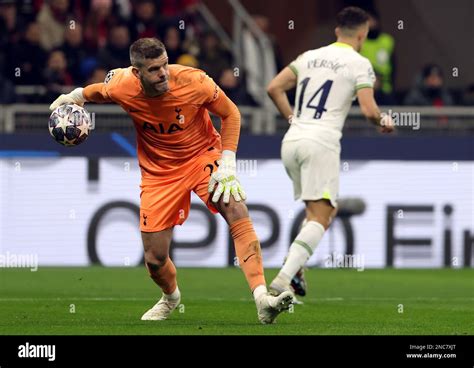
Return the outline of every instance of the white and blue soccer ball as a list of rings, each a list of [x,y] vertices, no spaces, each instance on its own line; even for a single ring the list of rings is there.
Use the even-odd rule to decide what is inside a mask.
[[[59,143],[65,146],[77,146],[86,140],[91,132],[92,126],[90,114],[88,113],[86,109],[78,105],[72,104],[65,105],[62,105],[56,108],[51,114],[49,120],[49,131],[52,137]]]

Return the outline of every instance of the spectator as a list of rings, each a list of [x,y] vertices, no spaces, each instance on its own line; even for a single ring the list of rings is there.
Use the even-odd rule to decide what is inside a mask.
[[[75,85],[80,85],[84,82],[84,78],[81,70],[81,66],[86,57],[86,51],[83,45],[82,27],[80,23],[75,23],[73,28],[68,27],[65,33],[65,41],[60,49],[65,55],[67,60],[68,70],[72,77]]]
[[[24,23],[22,17],[18,16],[15,0],[0,0],[0,46],[7,43],[12,44],[18,42],[21,36],[21,32],[24,28]]]
[[[246,29],[242,32],[243,58],[243,62],[245,73],[246,88],[253,101],[252,105],[264,105],[267,98],[265,88],[282,67],[276,45],[275,39],[269,32],[270,24],[269,20],[266,16],[258,15],[253,15],[252,18],[258,28],[267,38],[271,44],[264,50],[258,40],[259,36],[253,29]]]
[[[107,70],[99,67],[98,67],[94,69],[92,73],[87,80],[85,84],[86,85],[94,84],[96,83],[100,83],[104,82],[105,79],[107,74]]]
[[[64,35],[65,31],[68,26],[68,20],[71,18],[68,13],[69,4],[69,0],[51,0],[44,3],[38,15],[37,20],[41,27],[40,43],[44,50],[49,51],[62,45],[64,41]]]
[[[49,101],[53,99],[63,92],[65,86],[71,86],[73,82],[71,75],[67,71],[67,63],[66,58],[64,54],[61,50],[53,50],[50,54],[48,60],[47,67],[44,72],[45,85],[47,90],[45,101]]]
[[[453,98],[449,91],[444,86],[443,74],[441,69],[438,65],[432,64],[428,64],[423,69],[421,73],[421,77],[414,87],[408,93],[404,101],[405,105],[436,106],[440,106],[453,105]]]
[[[394,56],[394,52],[395,42],[392,36],[383,32],[382,33],[379,16],[374,12],[370,13],[369,22],[369,32],[367,38],[363,44],[360,53],[362,55],[369,59],[373,67],[375,72],[379,74],[381,78],[381,89],[385,94],[389,94],[393,92],[394,69],[395,69]]]
[[[18,44],[14,45],[9,55],[6,77],[10,79],[16,85],[34,85],[43,83],[42,76],[43,71],[47,58],[47,53],[40,47],[40,36],[42,32],[39,23],[34,22],[28,24],[25,32],[22,38]]]
[[[122,67],[126,67],[130,65],[129,49],[130,41],[129,30],[123,23],[112,27],[109,37],[109,41],[106,47],[99,52],[98,60],[100,66],[108,70]]]
[[[218,80],[224,70],[231,67],[232,57],[230,53],[222,47],[216,35],[212,32],[207,32],[204,37],[201,50],[198,58],[200,66],[207,74],[215,80]]]
[[[234,70],[228,68],[223,71],[219,79],[219,85],[224,92],[235,104],[240,105],[248,105],[249,103],[247,95],[244,87],[239,78],[235,76]]]
[[[267,16],[259,15],[253,15],[252,17],[255,23],[258,27],[265,35],[270,40],[273,51],[274,63],[278,71],[282,70],[284,67],[282,60],[281,54],[276,38],[270,31],[270,21]]]
[[[110,28],[118,22],[117,18],[112,10],[112,0],[91,0],[91,8],[84,22],[84,43],[88,51],[93,53],[106,46]]]
[[[172,26],[167,29],[163,38],[163,43],[165,44],[170,64],[175,64],[180,56],[184,54],[181,43],[181,35],[179,31],[174,27]]]
[[[199,45],[194,41],[198,39],[197,35],[201,34],[201,23],[198,22],[197,10],[200,0],[158,0],[158,12],[159,16],[158,23],[158,34],[164,35],[169,27],[174,27],[177,29],[186,33],[186,37],[182,41],[183,49],[192,54],[197,55],[199,51]]]
[[[155,2],[151,0],[140,0],[134,3],[133,13],[129,21],[129,27],[131,38],[134,40],[145,37],[157,37],[156,7]]]

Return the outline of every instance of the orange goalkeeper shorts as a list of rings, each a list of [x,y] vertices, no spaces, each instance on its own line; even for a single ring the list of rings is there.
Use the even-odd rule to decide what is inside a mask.
[[[180,173],[179,177],[157,177],[152,180],[142,181],[140,199],[141,199],[140,210],[140,230],[143,232],[157,232],[178,225],[182,225],[188,217],[191,203],[191,191],[195,192],[207,206],[213,214],[218,212],[211,200],[211,195],[208,191],[208,185],[212,172],[217,169],[216,163],[221,157],[221,152],[215,148],[194,158],[191,163],[188,162],[185,169]]]

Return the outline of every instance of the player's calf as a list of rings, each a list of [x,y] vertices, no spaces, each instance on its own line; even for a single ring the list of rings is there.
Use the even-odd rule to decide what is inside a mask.
[[[305,201],[306,207],[306,222],[314,221],[322,225],[326,231],[328,229],[332,221],[333,216],[337,213],[337,208],[333,207],[330,201],[322,199],[324,200],[310,201]]]

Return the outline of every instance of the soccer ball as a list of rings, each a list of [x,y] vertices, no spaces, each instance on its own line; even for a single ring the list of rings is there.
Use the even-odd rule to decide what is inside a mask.
[[[89,135],[92,128],[90,114],[83,107],[73,104],[66,105],[62,105],[55,109],[50,116],[49,121],[49,131],[52,137],[59,143],[65,146],[77,146],[86,140]]]

